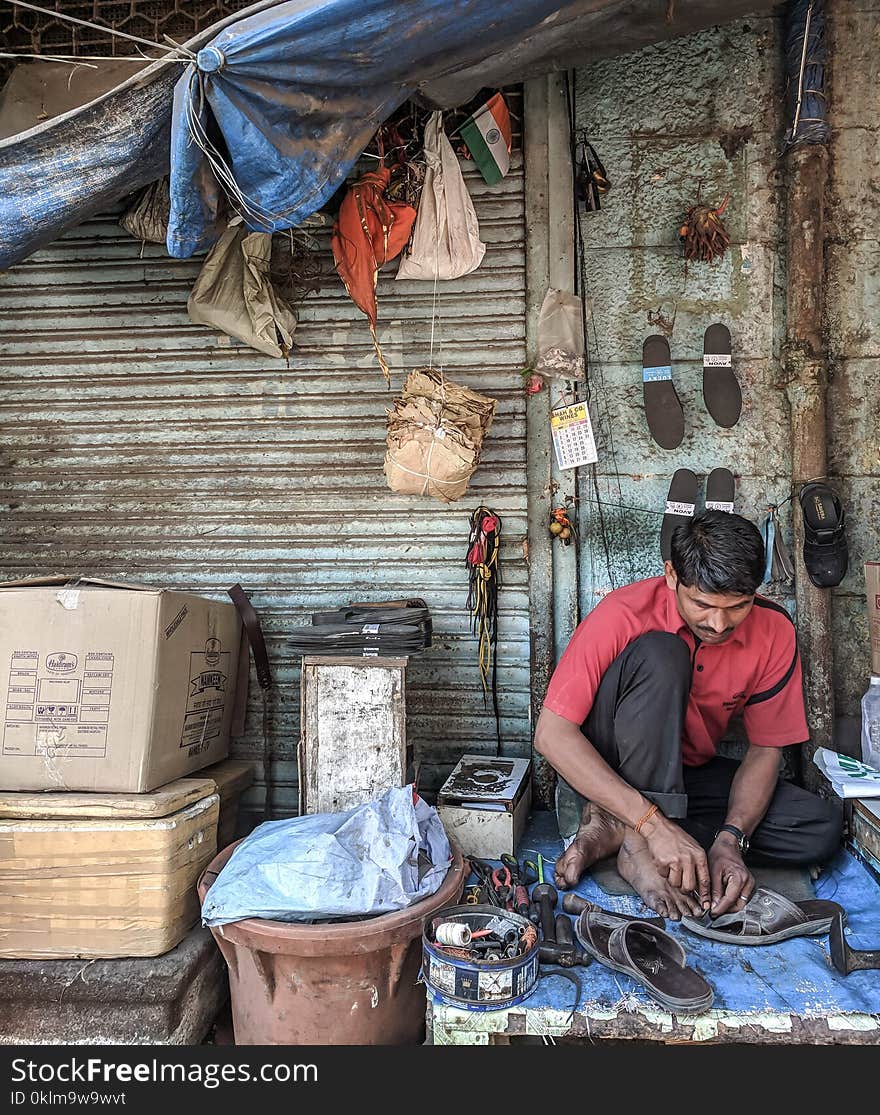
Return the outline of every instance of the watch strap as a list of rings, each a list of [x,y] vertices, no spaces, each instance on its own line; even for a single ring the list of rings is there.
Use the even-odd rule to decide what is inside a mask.
[[[722,832],[727,832],[735,836],[740,849],[743,853],[748,850],[749,844],[749,840],[746,834],[739,828],[731,824],[723,824],[716,833],[716,838]]]

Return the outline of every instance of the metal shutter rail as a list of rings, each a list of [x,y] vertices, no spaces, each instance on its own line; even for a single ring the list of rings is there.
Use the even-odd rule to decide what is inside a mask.
[[[491,191],[474,171],[466,174],[489,250],[480,270],[462,280],[440,284],[435,358],[451,377],[499,399],[496,419],[470,492],[457,506],[393,495],[383,477],[385,414],[408,369],[428,363],[433,284],[395,283],[395,265],[380,281],[380,340],[394,372],[389,392],[373,356],[367,327],[326,262],[329,282],[303,305],[291,368],[189,322],[184,305],[201,260],[171,261],[160,246],[134,243],[108,215],[85,224],[0,277],[0,460],[3,507],[0,568],[7,578],[49,571],[92,574],[217,594],[241,580],[263,618],[279,688],[274,706],[275,804],[281,813],[295,808],[299,662],[285,651],[284,632],[313,611],[358,598],[424,595],[435,615],[436,646],[410,664],[408,683],[409,733],[422,764],[422,785],[435,789],[463,750],[494,749],[494,718],[483,702],[467,617],[464,554],[470,510],[484,500],[504,519],[504,558],[499,674],[505,752],[526,755],[529,747],[529,635],[527,570],[521,545],[526,533],[525,403],[519,373],[525,363],[524,205],[521,156],[514,155],[512,173]],[[262,751],[258,690],[253,677],[247,735],[233,746],[237,757],[258,758]],[[259,804],[264,790],[258,781],[248,801]]]

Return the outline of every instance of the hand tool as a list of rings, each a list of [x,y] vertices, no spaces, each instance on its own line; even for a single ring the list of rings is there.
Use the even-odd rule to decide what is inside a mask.
[[[554,911],[558,898],[557,892],[552,885],[545,883],[538,883],[533,889],[531,898],[539,904],[542,932],[545,941],[555,941],[555,928]]]
[[[544,883],[543,858],[541,853],[539,852],[537,856],[537,867],[538,883],[543,885]]]
[[[500,868],[494,869],[491,877],[493,885],[499,898],[499,905],[511,911],[514,906],[514,887],[510,870],[506,865]]]
[[[493,882],[493,873],[495,869],[491,863],[474,857],[470,857],[471,870],[478,876],[485,893],[485,903],[497,906],[502,906]]]
[[[572,945],[574,940],[572,923],[567,915],[563,913],[556,915],[555,922],[555,937],[558,944],[563,945]]]
[[[466,904],[480,904],[481,894],[480,896],[481,886],[469,886],[464,900]]]
[[[588,966],[591,962],[591,957],[576,944],[564,945],[554,942],[546,942],[539,945],[539,960],[541,964],[557,964],[563,967]]]
[[[614,916],[626,921],[639,921],[665,928],[665,920],[661,917],[643,917],[620,914],[615,911],[606,911],[595,903],[590,902],[575,894],[569,893],[563,897],[562,908],[566,913],[577,916],[585,910],[592,912],[612,912]]]
[[[501,856],[501,862],[509,870],[514,890],[514,909],[522,916],[528,916],[529,908],[529,898],[528,893],[522,881],[522,876],[518,861],[512,856],[505,854]]]
[[[880,949],[866,950],[857,950],[851,947],[846,940],[844,930],[843,913],[837,913],[832,920],[829,939],[831,957],[835,968],[843,975],[847,975],[856,970],[880,969]]]
[[[530,901],[529,908],[529,912],[528,916],[530,921],[535,925],[540,924],[540,909],[537,902],[533,901]]]

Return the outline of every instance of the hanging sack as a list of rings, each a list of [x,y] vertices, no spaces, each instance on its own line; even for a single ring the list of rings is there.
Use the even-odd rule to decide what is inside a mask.
[[[272,237],[270,233],[249,232],[239,218],[234,218],[208,254],[188,300],[187,308],[192,321],[221,331],[268,355],[277,357],[286,356],[290,350],[297,320],[292,308],[277,295],[269,279]]]
[[[538,357],[534,370],[545,377],[556,378],[572,381],[583,379],[585,371],[583,313],[580,297],[549,287],[541,308],[538,325]]]
[[[454,279],[474,271],[482,261],[487,247],[480,239],[477,217],[453,148],[442,129],[442,112],[435,111],[425,126],[424,153],[427,166],[410,251],[402,257],[396,278],[417,280]]]
[[[170,212],[169,180],[167,176],[148,185],[137,197],[120,219],[120,225],[133,237],[138,240],[165,244]]]

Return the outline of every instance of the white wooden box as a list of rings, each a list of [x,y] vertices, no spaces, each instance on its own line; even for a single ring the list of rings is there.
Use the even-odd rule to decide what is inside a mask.
[[[301,732],[299,748],[299,809],[301,814],[343,811],[375,799],[389,788],[406,785],[409,760],[406,737],[405,690],[406,658],[377,658],[307,656],[302,659],[301,699]]]
[[[497,860],[503,853],[514,854],[526,824],[531,805],[530,763],[528,759],[464,755],[438,793],[438,812],[449,836],[457,842],[465,855]]]

